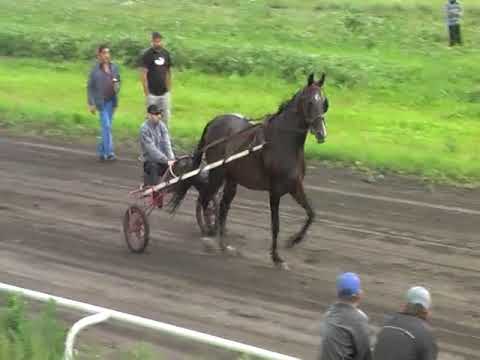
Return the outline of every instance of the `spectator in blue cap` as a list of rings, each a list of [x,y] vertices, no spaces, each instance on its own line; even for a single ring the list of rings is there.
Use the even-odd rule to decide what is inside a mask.
[[[358,309],[362,295],[360,278],[357,274],[348,272],[338,276],[336,284],[338,301],[329,307],[324,317],[321,329],[322,342],[319,360],[368,360],[372,359],[368,325],[368,318],[365,313]]]
[[[428,322],[432,302],[429,291],[423,287],[416,286],[409,289],[406,295],[406,302],[401,312],[390,317],[385,323],[378,336],[374,354],[375,359],[388,360],[436,360],[438,355],[438,348],[431,328]]]

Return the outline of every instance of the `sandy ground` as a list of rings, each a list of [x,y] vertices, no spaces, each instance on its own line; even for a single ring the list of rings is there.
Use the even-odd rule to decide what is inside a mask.
[[[146,254],[135,255],[128,252],[121,231],[121,218],[129,203],[128,192],[139,184],[141,172],[138,161],[126,156],[115,163],[98,163],[89,149],[54,145],[10,138],[0,134],[0,281],[123,311],[186,327],[307,359],[314,359],[318,351],[320,315],[334,299],[334,279],[340,271],[355,271],[361,274],[366,295],[362,307],[368,314],[374,328],[381,324],[384,315],[399,308],[404,293],[410,285],[421,284],[431,289],[434,303],[433,323],[440,341],[441,359],[480,359],[480,238],[480,191],[426,185],[414,180],[388,176],[373,184],[363,181],[364,176],[345,169],[331,169],[319,166],[310,167],[306,181],[308,192],[318,215],[305,241],[294,249],[280,251],[291,267],[290,273],[272,268],[269,260],[270,218],[266,194],[241,190],[233,205],[229,220],[229,241],[240,250],[240,257],[230,257],[205,252],[194,217],[195,193],[191,193],[177,215],[173,218],[160,210],[151,215],[152,241]],[[138,341],[150,342],[164,354],[166,359],[233,359],[232,354],[168,336],[109,323],[87,331],[79,342],[114,348]],[[304,216],[302,210],[286,197],[281,204],[281,243],[299,228]]]

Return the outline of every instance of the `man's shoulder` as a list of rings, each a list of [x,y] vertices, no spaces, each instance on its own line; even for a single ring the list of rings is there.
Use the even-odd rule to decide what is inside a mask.
[[[140,53],[142,54],[140,55],[144,55],[143,56],[152,54],[153,50],[152,47],[150,47],[142,49]]]
[[[140,59],[145,60],[152,57],[153,55],[153,50],[150,46],[149,48],[143,49],[140,53]]]
[[[90,73],[92,74],[97,71],[100,70],[100,66],[98,62],[94,62],[96,63],[92,63],[90,69]]]
[[[164,133],[168,134],[168,127],[163,123],[165,122],[161,121],[159,123],[159,127],[163,133]]]
[[[143,120],[145,121],[141,124],[140,128],[141,132],[149,131],[150,130],[150,126],[149,125],[148,120]]]

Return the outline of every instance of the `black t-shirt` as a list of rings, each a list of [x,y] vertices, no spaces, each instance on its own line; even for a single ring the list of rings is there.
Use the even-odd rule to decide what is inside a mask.
[[[148,88],[150,94],[158,96],[164,95],[168,91],[166,81],[168,72],[172,64],[169,52],[165,48],[155,49],[151,48],[146,50],[141,59],[141,65],[148,70],[147,77]]]

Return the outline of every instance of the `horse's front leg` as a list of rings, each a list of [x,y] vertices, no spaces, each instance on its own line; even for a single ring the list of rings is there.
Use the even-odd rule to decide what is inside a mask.
[[[302,241],[305,235],[313,221],[315,217],[315,211],[311,206],[309,201],[305,194],[303,184],[299,181],[296,186],[294,191],[290,193],[297,203],[306,211],[307,215],[307,219],[306,221],[298,233],[294,234],[287,242],[287,248],[291,248]]]
[[[275,266],[283,268],[288,269],[287,265],[281,257],[279,256],[278,251],[277,241],[279,230],[279,210],[280,196],[274,192],[270,192],[270,200],[271,222],[272,239],[271,250],[271,258]]]

